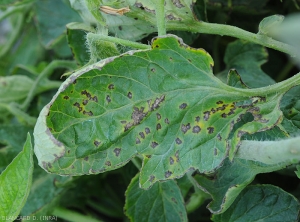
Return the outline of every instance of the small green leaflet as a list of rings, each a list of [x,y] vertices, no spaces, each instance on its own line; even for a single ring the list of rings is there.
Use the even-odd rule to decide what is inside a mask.
[[[13,221],[16,219],[25,203],[29,194],[32,181],[32,176],[34,164],[33,163],[33,153],[30,134],[28,134],[27,139],[24,145],[23,151],[21,151],[11,163],[7,167],[0,176],[0,221]]]
[[[172,35],[152,39],[152,50],[132,51],[123,55],[106,59],[81,69],[70,76],[62,85],[52,100],[41,112],[35,127],[35,152],[42,167],[49,172],[65,175],[72,175],[95,174],[115,169],[123,166],[135,156],[140,155],[144,158],[140,176],[140,183],[142,188],[148,188],[157,181],[182,177],[189,170],[198,170],[202,173],[208,173],[213,171],[222,164],[227,155],[232,159],[240,143],[240,138],[246,133],[253,133],[270,129],[281,121],[282,113],[278,107],[282,96],[277,89],[267,87],[260,91],[265,94],[258,94],[258,89],[241,89],[228,86],[215,77],[212,72],[213,61],[209,54],[202,49],[191,48],[183,43],[181,39]],[[242,116],[248,112],[253,115],[254,120],[241,126],[229,137],[234,125],[241,120]]]
[[[139,174],[137,174],[132,180],[126,192],[126,201],[124,209],[127,215],[131,221],[149,221],[149,217],[153,221],[173,221],[171,222],[180,221],[187,221],[186,211],[183,198],[180,190],[178,186],[175,181],[170,180],[165,182],[161,182],[157,183],[148,190],[144,190],[139,187]]]
[[[236,198],[244,188],[252,182],[256,175],[262,173],[266,173],[279,170],[284,168],[292,164],[291,161],[286,161],[281,163],[275,164],[264,164],[257,161],[253,161],[236,158],[231,163],[227,158],[224,162],[223,166],[219,168],[213,176],[199,175],[195,175],[194,178],[197,182],[201,188],[211,195],[212,200],[207,207],[212,213],[217,214],[225,212],[231,205]]]
[[[238,197],[227,211],[223,214],[213,215],[212,220],[216,222],[225,222],[232,221],[236,222],[253,221],[258,221],[271,222],[278,221],[293,222],[298,221],[299,217],[299,212],[300,208],[299,201],[293,196],[281,189],[277,187],[270,185],[256,185],[254,186],[248,186]]]

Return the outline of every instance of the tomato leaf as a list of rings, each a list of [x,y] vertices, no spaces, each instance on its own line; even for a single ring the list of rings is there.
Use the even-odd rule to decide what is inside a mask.
[[[194,49],[187,46],[176,36],[168,36],[153,39],[152,50],[137,51],[104,60],[96,64],[84,68],[76,72],[66,80],[52,100],[41,112],[35,127],[35,152],[39,160],[39,164],[47,171],[64,175],[95,174],[115,169],[124,165],[132,158],[137,155],[143,155],[143,165],[140,177],[141,187],[147,188],[157,181],[177,178],[182,176],[189,170],[198,170],[202,173],[209,173],[221,165],[228,153],[231,160],[239,146],[242,135],[270,129],[281,121],[282,114],[279,108],[279,103],[282,96],[277,89],[265,89],[257,90],[233,88],[223,83],[213,75],[211,68],[213,64],[211,57],[202,49]],[[250,113],[254,116],[253,120],[232,131],[235,124],[240,121],[244,113]],[[297,84],[294,80],[291,84]]]
[[[33,165],[33,154],[32,149],[31,138],[28,133],[27,139],[24,145],[23,151],[21,151],[11,163],[7,167],[0,176],[0,203],[1,201],[0,210],[0,221],[14,221],[17,217],[19,213],[24,205],[29,194],[32,181]]]

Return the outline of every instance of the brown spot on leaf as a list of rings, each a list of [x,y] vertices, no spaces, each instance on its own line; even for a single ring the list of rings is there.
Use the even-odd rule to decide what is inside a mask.
[[[111,99],[109,95],[106,96],[106,100],[109,104],[111,101]]]
[[[118,26],[118,28],[121,32],[122,29],[122,26]]]
[[[207,129],[209,134],[212,134],[214,131],[214,127],[208,127]]]
[[[98,97],[97,96],[93,96],[95,97],[91,98],[92,101],[97,102],[98,102]]]
[[[182,140],[181,142],[180,138],[176,138],[176,144],[180,145],[181,143],[182,145]]]
[[[151,72],[155,72],[155,68],[151,68]]]
[[[218,152],[217,148],[214,148],[214,155],[217,156]]]
[[[167,124],[169,124],[170,123],[168,118],[165,118],[164,122]]]
[[[160,120],[161,119],[161,115],[158,113],[156,113],[157,119]]]
[[[115,148],[113,152],[114,152],[117,157],[120,155],[121,149],[122,148]]]
[[[130,99],[132,99],[132,93],[130,92],[128,92],[127,97]]]
[[[195,121],[198,122],[200,121],[200,116],[196,116],[198,117],[195,117]]]
[[[63,97],[66,101],[67,100],[69,99],[69,95],[68,97],[67,95]]]
[[[254,113],[261,111],[260,110],[260,108],[258,107],[254,107],[247,109],[247,112]]]
[[[227,116],[227,114],[226,113],[222,113],[221,116],[222,118],[226,118]]]
[[[145,139],[145,135],[144,132],[139,132],[140,137],[143,139]]]
[[[158,143],[156,142],[152,142],[151,145],[152,148],[154,148],[158,146]]]
[[[133,121],[134,122],[130,122],[126,124],[124,128],[124,132],[125,132],[130,128],[133,126],[140,124],[143,119],[144,119],[148,112],[144,112],[144,107],[138,108],[139,107],[134,107],[134,110],[132,114],[131,118]]]
[[[228,105],[227,104],[223,104],[221,107],[217,107],[216,111],[221,111],[225,110],[225,109]]]
[[[159,122],[156,126],[156,130],[162,129],[161,128],[161,124]]]
[[[170,165],[173,165],[174,164],[174,160],[171,156],[169,160]]]
[[[206,122],[209,118],[210,116],[210,111],[206,111],[202,114],[204,114],[203,118]]]
[[[190,123],[189,123],[185,125],[183,123],[181,126],[181,130],[184,134],[189,130],[191,129]]]
[[[169,178],[172,174],[172,172],[168,170],[168,171],[165,172],[165,178]]]
[[[220,133],[217,134],[217,138],[220,142],[222,139],[222,135],[221,137]]]
[[[95,140],[94,143],[95,146],[99,147],[101,143],[100,141]]]
[[[93,116],[93,112],[92,111],[88,111],[87,113],[87,111],[83,111],[83,113],[84,115]]]
[[[109,84],[108,89],[113,90],[114,88],[114,84]]]
[[[202,129],[198,126],[194,126],[192,130],[193,133],[199,133],[201,130]]]
[[[88,100],[84,100],[82,103],[83,105],[87,105],[88,104]]]
[[[186,103],[182,103],[179,107],[180,109],[184,109],[188,106],[187,105]]]
[[[72,105],[76,107],[80,107],[80,104],[77,102],[76,102]]]
[[[89,161],[87,160],[90,158],[86,157],[84,159],[85,161]]]
[[[151,132],[149,128],[147,126],[145,129],[145,133],[148,134]]]
[[[139,138],[136,138],[136,144],[140,144],[141,142]]]
[[[149,182],[153,182],[153,181],[155,178],[154,174],[153,176],[152,174],[149,179]]]
[[[177,204],[177,200],[173,197],[171,198],[172,202],[175,202],[173,203]]]
[[[154,101],[154,102],[151,106],[150,110],[152,111],[158,108],[159,108],[160,103],[162,103],[164,101],[165,97],[163,94],[160,98],[156,98]]]
[[[107,166],[111,166],[111,162],[110,161],[106,161],[105,164]]]
[[[179,17],[176,17],[172,14],[169,14],[165,17],[170,20],[175,20],[180,21],[183,20]]]
[[[217,101],[216,104],[223,104],[223,101]]]
[[[185,6],[179,1],[181,0],[172,0],[172,2],[177,8],[181,8]]]

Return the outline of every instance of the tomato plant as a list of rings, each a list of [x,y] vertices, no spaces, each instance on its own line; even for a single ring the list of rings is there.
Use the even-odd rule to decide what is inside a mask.
[[[299,221],[299,164],[300,160],[299,135],[299,126],[300,55],[299,3],[295,0],[280,2],[261,1],[187,0],[111,0],[6,0],[1,2],[0,67],[0,200],[0,221],[22,220],[116,221]]]

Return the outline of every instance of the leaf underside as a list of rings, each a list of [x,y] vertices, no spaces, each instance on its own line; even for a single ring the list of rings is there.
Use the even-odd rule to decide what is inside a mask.
[[[278,107],[281,95],[277,94],[256,95],[254,91],[233,88],[223,83],[212,74],[213,61],[209,54],[202,49],[196,49],[188,47],[177,36],[169,36],[152,39],[152,50],[130,52],[117,57],[110,58],[84,68],[76,72],[65,81],[53,99],[42,111],[35,128],[35,152],[42,167],[49,172],[67,175],[95,174],[118,168],[126,164],[134,156],[139,155],[143,157],[143,165],[140,176],[140,185],[144,188],[149,188],[155,181],[178,178],[182,176],[189,170],[198,170],[202,173],[208,173],[220,166],[227,155],[228,151],[231,159],[240,143],[240,137],[246,133],[253,133],[270,129],[281,120],[281,112]],[[232,132],[234,125],[241,120],[242,116],[249,111],[254,117],[253,121],[245,124]]]

